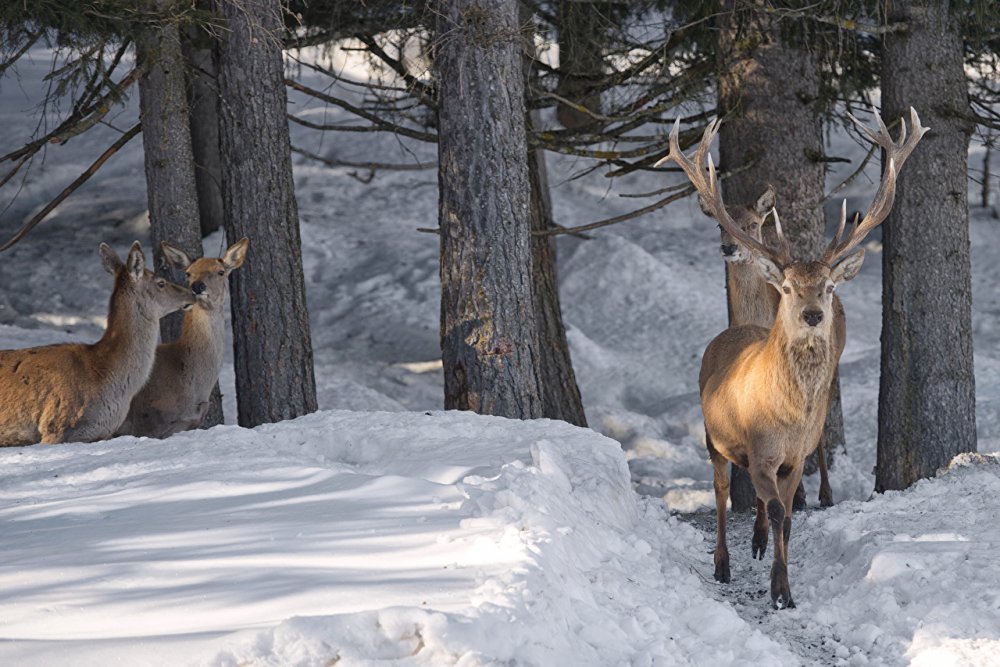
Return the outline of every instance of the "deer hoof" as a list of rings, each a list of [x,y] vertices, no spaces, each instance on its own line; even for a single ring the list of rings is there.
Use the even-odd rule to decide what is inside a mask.
[[[832,497],[832,491],[828,488],[821,488],[819,495],[820,506],[825,508],[830,507],[834,505]]]
[[[759,560],[763,560],[768,544],[768,531],[766,526],[759,528],[755,526],[752,541],[752,557]]]
[[[772,607],[775,609],[787,609],[795,607],[790,591],[790,587],[787,576],[787,570],[784,565],[776,562],[772,567],[771,578],[771,593]]]
[[[797,511],[805,510],[807,507],[807,501],[805,491],[803,485],[800,483],[793,498],[793,509]]]
[[[730,583],[731,579],[731,574],[730,570],[729,557],[727,552],[721,553],[717,552],[715,558],[715,569],[714,576],[715,580],[721,583]]]

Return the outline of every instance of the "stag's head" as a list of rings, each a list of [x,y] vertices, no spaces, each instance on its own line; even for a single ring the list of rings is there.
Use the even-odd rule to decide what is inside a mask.
[[[709,148],[719,128],[719,119],[709,123],[698,147],[692,157],[685,156],[679,146],[679,118],[671,132],[669,155],[657,164],[671,159],[678,163],[696,189],[704,212],[715,219],[726,234],[751,254],[765,279],[779,292],[781,298],[777,315],[789,330],[806,335],[825,335],[831,326],[833,293],[838,284],[856,277],[863,262],[865,250],[857,248],[870,231],[885,220],[893,203],[897,176],[903,164],[928,128],[922,127],[916,111],[910,108],[911,132],[908,139],[906,121],[902,119],[899,140],[893,140],[877,111],[873,111],[879,130],[873,131],[851,116],[871,142],[885,149],[886,165],[881,182],[870,206],[863,217],[856,216],[851,229],[845,239],[846,199],[842,207],[838,230],[821,256],[805,261],[793,261],[789,245],[783,234],[776,210],[772,210],[778,246],[773,247],[763,242],[758,227],[756,234],[749,230],[725,207]]]

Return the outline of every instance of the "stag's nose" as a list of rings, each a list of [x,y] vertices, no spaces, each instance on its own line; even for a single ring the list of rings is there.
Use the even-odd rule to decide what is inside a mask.
[[[207,288],[204,282],[200,281],[194,283],[191,287],[192,290],[195,295],[200,295],[204,293]]]
[[[822,321],[823,317],[823,312],[818,310],[807,310],[803,312],[803,317],[806,323],[810,326],[816,326]]]
[[[730,257],[734,255],[737,249],[737,244],[721,244],[721,250],[722,254],[726,257]]]

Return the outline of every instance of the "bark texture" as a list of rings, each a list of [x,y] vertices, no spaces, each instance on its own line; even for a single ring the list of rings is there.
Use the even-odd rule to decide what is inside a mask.
[[[309,322],[305,295],[298,216],[293,184],[281,47],[282,19],[280,0],[218,0],[217,9],[226,22],[219,49],[219,89],[222,102],[220,124],[225,210],[224,223],[227,239],[251,238],[247,262],[230,277],[239,424],[247,427],[296,417],[316,410],[316,396]]]
[[[182,48],[187,67],[187,94],[189,105],[190,129],[195,167],[195,180],[197,186],[201,235],[205,236],[220,228],[224,217],[222,190],[222,169],[220,148],[219,121],[220,108],[217,75],[218,66],[215,38],[194,27],[189,27],[182,35]]]
[[[876,482],[876,491],[906,488],[919,479],[929,477],[958,453],[976,450],[975,399],[971,318],[971,278],[966,174],[968,144],[972,126],[967,122],[968,102],[964,73],[962,41],[949,17],[950,2],[917,0],[897,4],[892,21],[906,21],[910,31],[886,35],[883,57],[882,86],[883,118],[898,119],[912,104],[929,130],[907,161],[898,180],[894,208],[883,226],[883,319]]]
[[[602,111],[600,94],[589,90],[600,80],[604,73],[603,46],[604,23],[608,20],[602,13],[608,3],[600,1],[560,0],[557,5],[559,60],[559,79],[557,92],[560,96],[598,115]],[[567,104],[559,103],[556,113],[558,121],[566,128],[578,128],[594,123],[594,118],[587,113]]]
[[[719,113],[728,116],[719,133],[719,162],[722,169],[733,169],[753,162],[753,167],[726,180],[723,193],[727,206],[753,203],[770,183],[775,189],[784,233],[797,260],[816,258],[825,247],[823,209],[814,203],[823,199],[825,174],[822,127],[815,105],[819,96],[820,77],[815,59],[807,52],[782,40],[776,25],[762,12],[738,28],[733,12],[733,0],[722,0],[723,13],[720,17],[719,51],[723,58],[737,50],[746,51],[719,79]],[[844,444],[844,421],[840,400],[840,376],[834,379],[822,442],[830,463],[835,449]],[[753,488],[746,471],[734,466],[730,494],[734,511],[747,511],[754,506]]]
[[[196,216],[202,203],[188,119],[189,109],[185,91],[185,64],[177,24],[167,23],[155,30],[136,37],[137,59],[146,66],[146,74],[139,82],[139,110],[142,119],[147,195],[149,202],[150,233],[156,271],[179,285],[188,284],[183,272],[166,264],[160,249],[160,241],[167,241],[184,250],[192,258],[201,257],[201,237]],[[183,313],[174,313],[160,320],[160,334],[163,342],[171,342],[180,337]],[[222,395],[217,384],[209,401],[209,408],[202,423],[205,428],[223,423]],[[169,3],[165,0],[156,0],[147,6],[154,11],[165,9]]]
[[[522,419],[543,417],[543,390],[539,382],[539,350],[532,280],[528,173],[522,55],[517,0],[440,0],[437,9],[438,50],[435,59],[439,84],[439,224],[441,232],[441,335],[445,385],[445,407]]]

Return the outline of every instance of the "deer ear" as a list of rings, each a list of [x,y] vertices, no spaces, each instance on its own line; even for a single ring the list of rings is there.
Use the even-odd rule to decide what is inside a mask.
[[[784,280],[784,271],[776,264],[768,258],[761,255],[755,255],[755,262],[759,270],[767,282],[780,289]]]
[[[161,250],[166,261],[169,265],[182,270],[186,269],[192,264],[192,260],[183,250],[164,241],[161,244]]]
[[[836,284],[853,279],[859,272],[864,260],[865,249],[861,248],[838,262],[831,270],[831,279]]]
[[[135,241],[131,248],[125,263],[126,269],[130,278],[136,282],[142,278],[145,270],[145,258],[139,242]]]
[[[101,243],[99,247],[99,251],[102,261],[102,265],[106,271],[112,275],[116,274],[118,270],[123,264],[116,252],[109,246],[105,243]]]
[[[245,260],[247,251],[249,244],[249,237],[244,237],[228,248],[222,258],[223,263],[227,271],[231,271],[242,266]]]
[[[776,193],[772,185],[768,184],[766,189],[758,198],[755,204],[755,210],[760,217],[763,218],[776,206]]]

